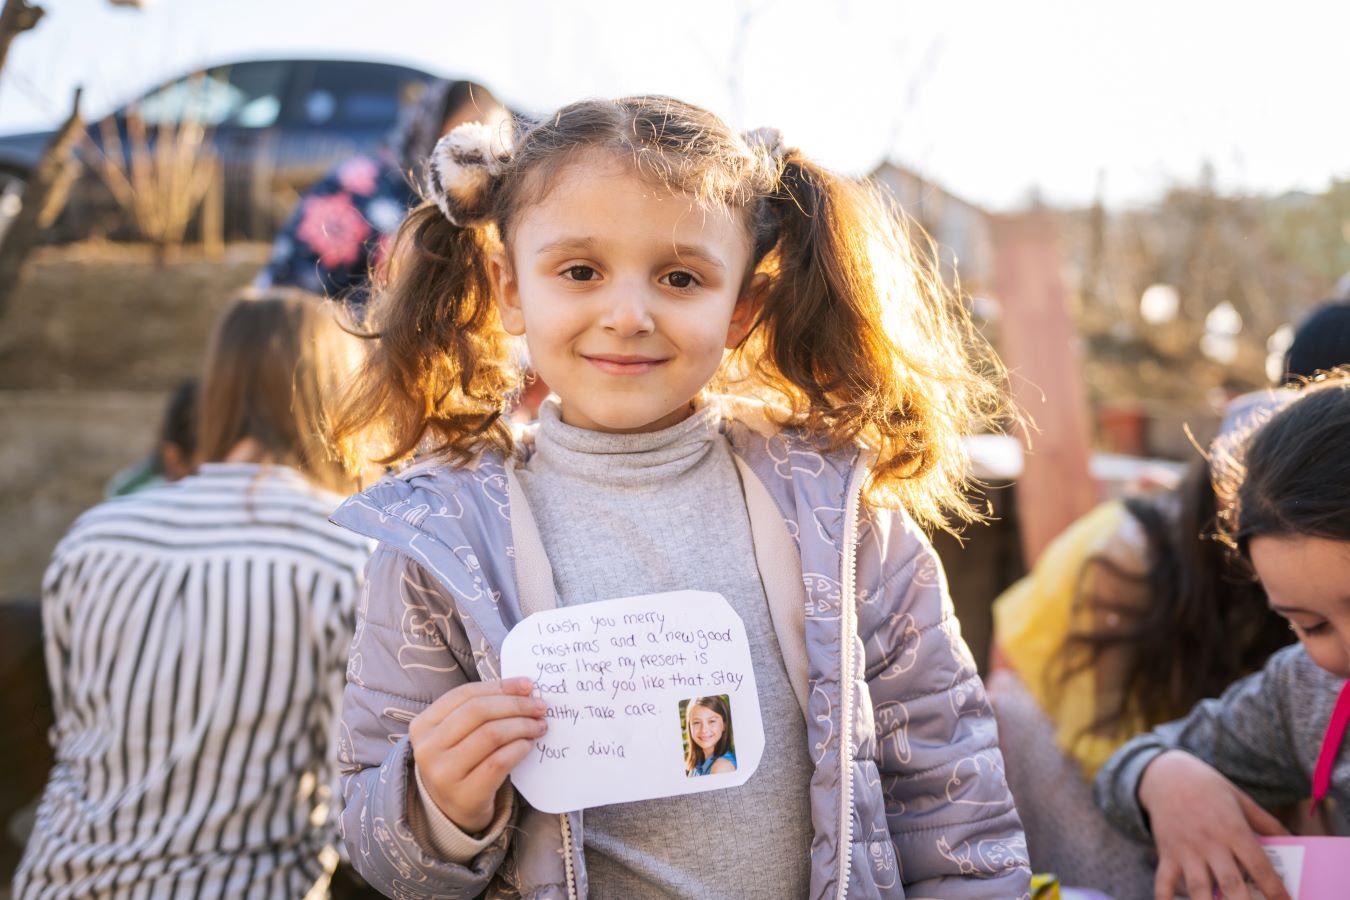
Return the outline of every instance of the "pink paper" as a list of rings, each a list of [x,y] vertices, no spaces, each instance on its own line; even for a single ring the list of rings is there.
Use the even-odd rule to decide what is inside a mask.
[[[1293,900],[1328,900],[1350,896],[1350,837],[1292,837],[1264,837],[1258,838],[1283,878]]]

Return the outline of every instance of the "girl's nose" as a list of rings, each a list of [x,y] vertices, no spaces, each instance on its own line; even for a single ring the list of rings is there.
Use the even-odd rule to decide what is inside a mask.
[[[641,288],[630,286],[617,286],[612,295],[612,299],[603,316],[602,325],[606,330],[623,337],[638,336],[650,333],[655,328],[648,302]]]

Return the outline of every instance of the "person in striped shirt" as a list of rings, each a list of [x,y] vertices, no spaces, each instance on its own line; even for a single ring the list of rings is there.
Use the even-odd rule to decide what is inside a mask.
[[[56,720],[51,734],[56,758],[14,886],[14,897],[325,897],[337,854],[330,785],[335,773],[337,714],[368,543],[326,521],[350,484],[321,437],[330,400],[360,351],[319,299],[294,291],[235,301],[217,325],[209,348],[200,397],[199,470],[180,482],[103,503],[84,514],[57,546],[43,585],[44,638]]]

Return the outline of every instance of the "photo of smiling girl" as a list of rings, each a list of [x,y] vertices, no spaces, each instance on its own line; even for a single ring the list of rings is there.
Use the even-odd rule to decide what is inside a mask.
[[[734,772],[737,768],[728,695],[716,695],[688,700],[684,716],[687,738],[686,761],[686,776],[691,777]]]

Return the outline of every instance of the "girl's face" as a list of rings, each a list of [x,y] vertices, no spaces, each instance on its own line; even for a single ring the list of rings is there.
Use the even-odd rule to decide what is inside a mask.
[[[747,275],[752,247],[745,226],[733,213],[703,208],[686,195],[673,193],[638,176],[627,161],[603,151],[593,151],[565,166],[542,199],[523,210],[512,226],[509,256],[496,256],[492,263],[502,321],[508,333],[525,336],[534,368],[562,400],[562,421],[578,427],[609,432],[644,432],[669,427],[690,414],[691,401],[719,369],[725,347],[733,346],[744,334],[753,312]]]
[[[1311,659],[1323,669],[1341,678],[1350,677],[1350,542],[1296,535],[1292,536],[1259,536],[1249,542],[1249,555],[1269,598],[1271,609],[1287,619]]]
[[[704,706],[699,705],[693,707],[688,718],[688,728],[691,740],[704,751],[705,756],[711,754],[724,733],[725,727],[722,716]]]

